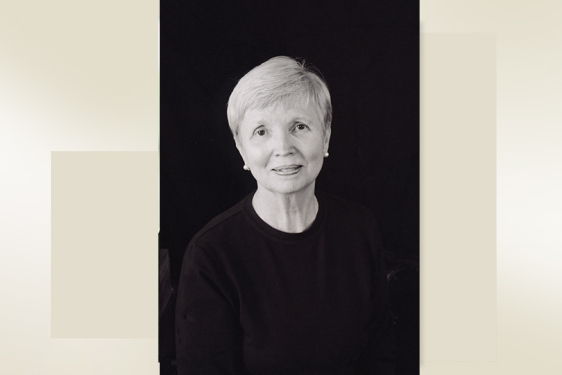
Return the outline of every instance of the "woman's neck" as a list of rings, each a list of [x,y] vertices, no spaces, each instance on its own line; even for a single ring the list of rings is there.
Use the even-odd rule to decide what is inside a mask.
[[[288,194],[277,194],[264,189],[259,188],[254,195],[252,202],[253,207],[259,217],[270,226],[278,230],[289,233],[301,233],[310,227],[314,221],[318,212],[318,203],[314,193],[314,185],[300,192]]]

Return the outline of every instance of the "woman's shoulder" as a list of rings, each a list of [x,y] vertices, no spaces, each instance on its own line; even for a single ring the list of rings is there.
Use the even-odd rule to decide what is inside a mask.
[[[246,197],[230,208],[213,218],[200,230],[195,234],[191,241],[194,243],[203,243],[208,241],[208,240],[223,236],[227,232],[235,232],[239,230],[244,221],[242,217],[245,201],[249,198]]]
[[[382,244],[377,220],[372,210],[366,206],[350,199],[345,199],[329,193],[321,192],[317,192],[317,197],[322,201],[325,206],[325,228],[334,235],[344,238],[366,240],[373,241],[374,246],[373,249],[382,249]]]

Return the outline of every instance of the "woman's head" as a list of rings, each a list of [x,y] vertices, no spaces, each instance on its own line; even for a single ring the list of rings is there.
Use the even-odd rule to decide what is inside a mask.
[[[331,132],[331,108],[330,97],[325,83],[316,75],[295,60],[285,57],[276,57],[255,68],[242,78],[234,90],[229,100],[228,115],[230,125],[236,141],[236,145],[245,163],[245,168],[250,170],[258,184],[258,191],[266,190],[272,193],[289,194],[314,191],[314,183],[322,167],[324,158],[327,154]]]
[[[263,109],[279,104],[287,106],[299,105],[305,107],[313,106],[320,112],[325,130],[330,129],[332,117],[332,110],[330,94],[326,84],[316,72],[290,57],[280,56],[270,59],[253,69],[240,79],[230,96],[227,109],[227,115],[230,128],[235,138],[238,133],[238,129],[248,109]]]

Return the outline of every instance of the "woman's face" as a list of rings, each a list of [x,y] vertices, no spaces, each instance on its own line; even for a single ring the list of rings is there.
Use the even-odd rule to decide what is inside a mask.
[[[330,130],[324,130],[320,111],[314,106],[305,107],[298,105],[287,106],[282,104],[278,104],[264,109],[251,109],[247,110],[238,130],[236,145],[244,161],[257,181],[259,189],[265,189],[273,193],[287,194],[300,192],[309,189],[314,189],[314,183],[322,167],[324,155],[327,151],[330,137]]]

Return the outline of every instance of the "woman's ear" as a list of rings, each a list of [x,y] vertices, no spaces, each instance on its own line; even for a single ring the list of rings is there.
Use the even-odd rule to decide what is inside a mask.
[[[238,139],[238,135],[235,135],[234,138],[235,143],[236,147],[242,158],[245,164],[246,161],[245,158],[245,152],[243,147],[239,141]]]
[[[325,153],[328,152],[329,145],[331,134],[331,127],[329,127],[329,128],[325,130],[324,137],[324,151]]]

